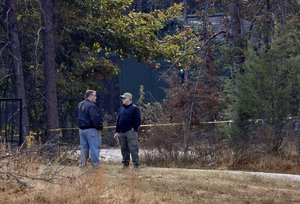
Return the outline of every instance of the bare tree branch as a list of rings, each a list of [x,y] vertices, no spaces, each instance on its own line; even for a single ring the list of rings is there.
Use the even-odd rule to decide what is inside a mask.
[[[0,81],[1,81],[8,77],[9,77],[13,74],[8,74],[4,76],[0,79]]]
[[[194,55],[198,53],[212,40],[216,37],[221,34],[225,34],[227,32],[223,31],[219,31],[221,32],[216,33],[213,35],[208,39],[198,48],[193,52],[189,53],[187,53],[178,58],[162,75],[159,79],[160,80],[165,77],[168,72],[179,62],[183,59],[188,56]]]
[[[35,52],[34,50],[35,56],[36,68],[35,68],[37,72],[39,64],[38,59],[38,54],[37,53],[39,52],[37,52],[40,39],[40,33],[42,29],[45,29],[42,27],[40,27],[37,33],[37,41],[35,43],[36,47],[35,45]]]
[[[48,141],[42,145],[37,145],[27,149],[18,148],[14,149],[7,149],[6,144],[0,146],[0,183],[5,181],[9,182],[14,181],[18,186],[27,188],[31,187],[25,182],[28,180],[39,180],[55,184],[60,184],[62,180],[66,179],[66,177],[62,176],[61,173],[66,167],[66,165],[60,165],[64,163],[69,160],[70,155],[77,161],[77,157],[76,148],[69,147],[58,156],[55,161],[50,164],[40,165],[45,162],[51,153],[51,149],[53,148],[53,144],[59,146],[60,142],[53,139]],[[36,165],[39,170],[35,174],[33,171],[29,171]],[[72,177],[68,177],[67,179],[72,179]]]
[[[12,43],[10,41],[4,45],[1,49],[0,51],[0,55],[2,55],[2,53],[6,47],[10,45]]]
[[[3,58],[2,59],[2,54],[5,48],[9,46],[11,43],[12,42],[8,42],[1,48],[0,52],[1,62],[4,68],[4,63],[5,65]]]

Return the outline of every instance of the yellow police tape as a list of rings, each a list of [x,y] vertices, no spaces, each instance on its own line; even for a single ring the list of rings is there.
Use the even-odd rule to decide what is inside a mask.
[[[149,127],[166,126],[171,126],[184,125],[184,123],[166,123],[162,124],[156,123],[158,124],[147,124],[139,126],[141,127]],[[200,124],[213,124],[228,123],[232,123],[233,121],[234,120],[229,120],[227,121],[215,121],[203,122]],[[58,128],[54,129],[48,129],[48,131],[53,132],[55,132],[65,130],[79,130],[79,128]],[[103,127],[103,129],[109,129],[116,128],[116,126],[107,126]]]
[[[147,124],[139,126],[141,127],[148,127],[165,126],[171,126],[184,125],[184,123],[165,123],[161,124],[157,123],[158,124]],[[217,120],[213,121],[203,122],[200,124],[215,124],[228,123],[232,123],[235,121],[231,120],[221,121],[216,121]],[[57,128],[55,129],[48,129],[49,132],[56,132],[64,130],[79,130],[79,128]],[[109,129],[116,128],[116,126],[105,126],[104,129]],[[251,120],[251,119],[248,121],[252,121],[259,122],[264,121],[261,119],[257,119]],[[285,119],[289,120],[293,119],[297,119],[300,117],[289,117]]]

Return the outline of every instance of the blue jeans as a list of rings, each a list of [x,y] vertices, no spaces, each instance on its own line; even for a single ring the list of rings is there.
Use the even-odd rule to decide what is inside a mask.
[[[99,164],[100,149],[101,143],[101,136],[100,131],[97,130],[93,128],[91,128],[89,129],[79,130],[80,138],[81,151],[80,156],[80,161],[79,165],[80,167],[84,167],[89,157],[89,152],[91,161],[93,167],[97,167]]]

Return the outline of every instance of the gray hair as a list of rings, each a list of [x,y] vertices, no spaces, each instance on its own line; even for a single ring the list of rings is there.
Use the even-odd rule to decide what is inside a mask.
[[[85,94],[85,98],[90,98],[88,97],[92,94],[95,94],[96,96],[96,91],[94,90],[87,90]]]

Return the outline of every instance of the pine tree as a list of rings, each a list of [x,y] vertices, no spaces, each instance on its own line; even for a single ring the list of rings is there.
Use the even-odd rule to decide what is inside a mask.
[[[249,48],[246,54],[246,60],[244,64],[244,73],[238,75],[235,84],[231,83],[229,90],[229,95],[232,104],[230,105],[228,110],[235,121],[231,130],[230,136],[232,145],[237,149],[249,149],[251,144],[256,144],[260,142],[265,142],[265,145],[270,147],[267,151],[279,152],[283,139],[286,135],[284,131],[286,119],[291,116],[299,115],[299,112],[294,112],[299,110],[300,68],[300,31],[299,26],[300,20],[299,16],[287,21],[287,25],[279,26],[273,41],[270,45],[270,49],[266,53],[265,49],[257,49]],[[257,128],[265,134],[258,135],[254,128],[254,122],[258,122],[259,118],[263,125]],[[271,138],[261,138],[268,135]],[[271,131],[270,135],[266,131]]]

